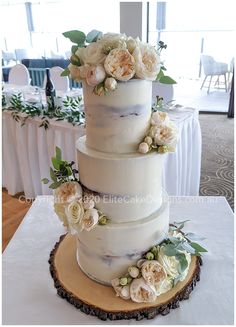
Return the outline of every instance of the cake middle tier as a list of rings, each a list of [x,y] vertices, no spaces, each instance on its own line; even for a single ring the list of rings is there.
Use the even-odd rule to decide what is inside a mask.
[[[95,193],[96,208],[102,211],[114,223],[134,221],[150,215],[161,207],[162,201],[162,162],[163,154],[159,154],[155,152],[143,155],[139,153],[125,154],[112,154],[96,151],[86,146],[86,136],[79,138],[77,143],[79,178],[82,184],[91,191]]]

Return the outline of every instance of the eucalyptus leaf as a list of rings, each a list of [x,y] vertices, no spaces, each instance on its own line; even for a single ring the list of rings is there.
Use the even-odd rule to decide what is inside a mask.
[[[163,75],[164,77],[164,73],[162,69],[161,68],[156,78],[156,81],[160,81],[159,80]]]
[[[57,178],[52,168],[50,166],[50,176],[53,182],[57,182]]]
[[[53,166],[56,170],[60,170],[60,159],[59,161],[56,157],[52,157],[51,161],[52,161]]]
[[[169,76],[165,75],[166,76],[161,76],[159,80],[160,83],[165,84],[177,84],[177,82]]]
[[[181,245],[184,250],[191,254],[195,254],[196,251],[195,250],[188,242],[183,242]]]
[[[185,254],[181,253],[179,253],[175,255],[175,258],[179,261],[180,265],[180,272],[183,273],[184,271],[188,266],[188,262],[186,258]]]
[[[189,240],[194,241],[199,241],[207,239],[204,237],[202,237],[194,233],[186,233],[185,235]]]
[[[74,54],[75,54],[79,47],[77,46],[79,45],[72,45],[71,49],[71,53]]]
[[[62,156],[61,155],[61,149],[60,148],[56,146],[56,156],[57,160],[61,161]]]
[[[193,242],[190,243],[190,244],[192,248],[194,248],[197,253],[205,252],[209,252],[208,251],[197,243]]]
[[[68,68],[66,68],[61,74],[60,76],[69,76],[70,72]]]
[[[51,184],[50,184],[49,188],[54,189],[58,188],[62,183],[62,181],[57,181],[59,182],[54,182]]]
[[[64,36],[67,38],[69,38],[72,43],[75,43],[81,46],[83,43],[84,45],[85,39],[86,41],[86,36],[82,31],[74,30],[69,30],[71,31],[64,32],[63,35]]]
[[[163,253],[167,256],[174,256],[178,254],[179,252],[173,244],[166,244],[168,245],[164,245],[163,248]]]
[[[95,29],[91,31],[87,34],[86,39],[86,41],[89,43],[96,42],[103,34],[102,32]]]

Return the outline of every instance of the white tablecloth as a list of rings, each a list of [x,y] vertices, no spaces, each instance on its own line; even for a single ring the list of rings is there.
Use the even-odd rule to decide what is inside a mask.
[[[46,132],[43,127],[38,127],[40,123],[40,119],[28,119],[25,126],[21,127],[21,125],[14,120],[8,112],[3,112],[3,186],[6,187],[10,195],[14,195],[18,192],[24,191],[26,198],[33,198],[38,195],[44,194],[45,195],[53,193],[47,186],[41,183],[42,178],[49,177],[49,167],[51,163],[51,158],[54,154],[55,150],[55,146],[59,146],[62,150],[63,157],[69,161],[76,161],[76,154],[75,143],[79,136],[84,135],[85,131],[84,125],[75,127],[66,122],[61,122],[51,121],[49,129]],[[179,108],[181,109],[169,112],[170,116],[177,124],[179,131],[180,137],[176,152],[167,154],[165,159],[163,179],[163,186],[169,195],[198,195],[200,178],[201,158],[201,132],[198,119],[198,111],[190,108]]]
[[[111,324],[111,321],[103,322],[94,317],[82,313],[57,295],[50,275],[48,262],[49,254],[55,243],[64,231],[52,208],[52,197],[40,196],[34,203],[3,254],[2,279],[3,324],[40,325],[53,325],[94,324],[98,325]],[[186,225],[185,230],[194,232],[207,238],[200,243],[208,249],[208,253],[204,254],[203,260],[204,264],[201,269],[201,280],[191,294],[189,300],[180,302],[180,308],[173,310],[166,316],[159,316],[152,320],[144,320],[137,322],[133,320],[112,322],[112,325],[131,324],[186,325],[191,324],[212,325],[233,324],[234,306],[234,271],[233,214],[225,198],[221,197],[171,197],[170,216],[171,222],[186,219],[192,220]]]

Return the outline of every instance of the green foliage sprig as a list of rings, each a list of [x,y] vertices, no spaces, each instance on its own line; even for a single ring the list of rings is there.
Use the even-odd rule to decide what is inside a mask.
[[[190,254],[196,256],[201,256],[201,254],[208,251],[200,245],[193,241],[200,240],[204,240],[204,238],[199,236],[194,233],[183,233],[184,224],[190,220],[186,220],[181,222],[176,222],[170,226],[169,232],[173,232],[175,231],[182,234],[183,238],[171,236],[168,234],[163,242],[158,245],[153,247],[148,251],[144,255],[145,258],[149,260],[158,259],[158,248],[162,246],[163,252],[166,256],[174,256],[179,261],[181,273],[188,267],[188,263],[185,254],[182,252],[185,251]]]
[[[84,124],[85,120],[85,115],[83,111],[81,111],[82,107],[82,97],[72,98],[67,96],[63,103],[65,110],[59,106],[53,107],[49,104],[46,106],[40,105],[36,102],[31,104],[25,103],[22,99],[21,93],[13,95],[10,101],[10,107],[3,107],[3,111],[7,111],[10,112],[14,120],[21,123],[21,126],[25,125],[27,119],[37,117],[43,121],[39,125],[39,127],[44,127],[46,131],[50,125],[50,119],[56,119],[56,121],[66,121],[74,126]],[[19,114],[24,114],[23,117]]]
[[[163,64],[162,62],[161,66],[160,71],[157,76],[156,79],[159,83],[166,84],[177,84],[177,82],[172,78],[164,73],[167,70]],[[166,49],[167,47],[167,46],[163,41],[159,41],[158,46],[158,52],[161,53],[163,49]]]
[[[56,147],[56,152],[55,156],[51,159],[52,163],[52,167],[50,167],[50,170],[51,183],[48,188],[54,189],[58,188],[61,184],[66,183],[64,182],[74,181],[78,182],[78,170],[74,168],[73,167],[75,163],[74,161],[68,162],[62,159],[61,149],[58,147]],[[43,178],[42,181],[44,184],[48,184],[50,181],[48,178]]]

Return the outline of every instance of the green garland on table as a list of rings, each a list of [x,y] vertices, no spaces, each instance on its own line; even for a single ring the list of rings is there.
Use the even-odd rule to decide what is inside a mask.
[[[46,131],[50,125],[50,119],[56,119],[56,121],[66,121],[74,126],[84,124],[85,120],[84,112],[77,109],[81,109],[81,105],[82,97],[72,98],[67,96],[63,103],[65,109],[63,109],[59,106],[53,107],[48,103],[47,106],[40,104],[39,106],[36,102],[31,104],[23,102],[21,93],[13,95],[10,101],[10,107],[6,107],[6,100],[5,95],[2,95],[2,104],[3,110],[11,113],[12,117],[16,122],[20,122],[22,127],[24,126],[28,118],[39,117],[42,121],[39,127],[44,127]],[[23,117],[20,115],[23,114]]]

